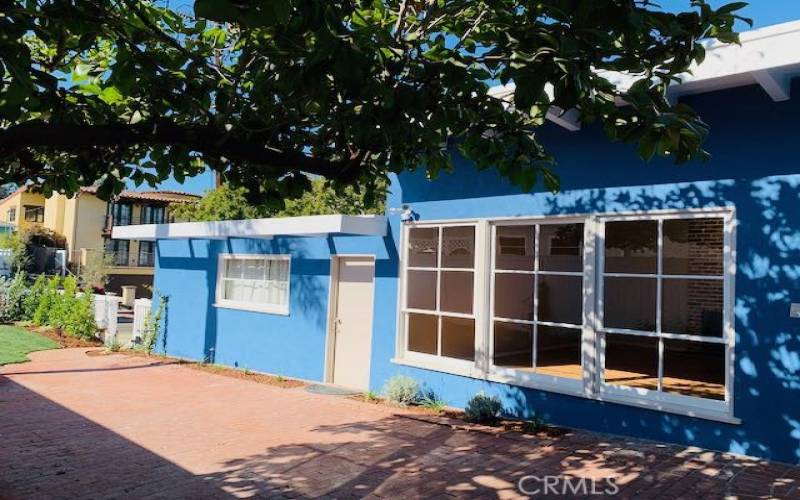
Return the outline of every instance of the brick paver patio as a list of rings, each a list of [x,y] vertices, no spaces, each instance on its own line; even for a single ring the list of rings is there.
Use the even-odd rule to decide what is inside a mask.
[[[552,438],[492,435],[457,430],[400,416],[390,408],[330,396],[314,395],[302,389],[284,389],[121,355],[89,357],[79,348],[32,353],[33,362],[0,368],[0,498],[107,498],[358,497],[363,496],[409,498],[458,497],[511,498],[520,496],[516,482],[525,475],[566,475],[576,478],[615,478],[623,498],[660,498],[781,497],[800,498],[800,468],[696,449],[580,432]]]

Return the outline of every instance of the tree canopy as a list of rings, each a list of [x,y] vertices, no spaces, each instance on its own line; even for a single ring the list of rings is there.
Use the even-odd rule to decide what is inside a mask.
[[[310,190],[295,198],[286,200],[283,204],[268,199],[269,203],[257,204],[248,203],[245,187],[234,188],[224,184],[208,192],[196,203],[190,203],[174,206],[171,212],[176,219],[183,221],[210,221],[251,219],[255,218],[339,214],[357,215],[364,214],[382,214],[384,210],[384,189],[379,189],[377,198],[367,203],[365,194],[350,185],[336,191],[322,179],[314,179]]]
[[[123,190],[126,180],[155,185],[171,176],[179,181],[211,167],[233,186],[246,186],[249,201],[293,197],[311,189],[310,173],[337,183],[365,186],[369,192],[391,172],[425,167],[431,177],[452,166],[448,145],[454,145],[481,168],[493,167],[527,191],[542,179],[551,190],[558,186],[554,160],[536,134],[550,108],[576,109],[585,123],[600,122],[612,140],[636,142],[643,159],[659,154],[682,162],[708,154],[701,148],[709,129],[686,104],[672,104],[665,98],[667,84],[704,57],[703,38],[737,42],[734,26],[743,1],[713,8],[704,0],[687,0],[687,11],[670,14],[649,0],[254,0],[198,0],[181,8],[178,2],[133,0],[0,0],[0,182],[37,182],[45,192],[74,193],[82,185],[99,184],[101,197]],[[515,82],[515,113],[487,91],[493,84]],[[606,76],[616,70],[640,77],[630,89],[617,89]]]

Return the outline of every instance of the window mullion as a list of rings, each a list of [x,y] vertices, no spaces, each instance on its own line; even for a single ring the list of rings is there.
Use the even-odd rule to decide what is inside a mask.
[[[587,396],[593,396],[597,390],[598,373],[600,369],[597,343],[598,339],[596,316],[596,289],[598,282],[596,275],[598,268],[596,264],[597,226],[598,222],[594,217],[586,218],[584,233],[584,249],[583,262],[584,266],[583,287],[583,322],[581,347],[582,377],[584,392]]]
[[[533,327],[532,366],[534,371],[536,371],[537,365],[538,337],[538,286],[539,278],[541,241],[540,236],[540,224],[536,224],[535,226],[534,251],[534,274],[533,301]]]
[[[658,219],[657,256],[657,266],[656,313],[656,332],[659,336],[658,347],[658,377],[657,390],[662,393],[663,387],[664,355],[664,340],[661,336],[662,332],[662,303],[663,299],[662,294],[663,256],[663,219]]]
[[[443,248],[444,244],[443,239],[443,226],[437,227],[438,233],[437,266],[437,286],[436,301],[437,323],[437,356],[442,356],[442,328],[441,303],[442,281]]]

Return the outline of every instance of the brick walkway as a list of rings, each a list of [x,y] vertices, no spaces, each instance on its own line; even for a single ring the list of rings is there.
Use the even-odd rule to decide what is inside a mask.
[[[518,498],[517,481],[524,475],[564,474],[576,478],[615,478],[622,498],[800,497],[800,468],[717,453],[579,432],[555,438],[497,437],[481,433],[460,431],[395,415],[391,409],[335,397],[310,394],[302,389],[282,389],[201,372],[176,365],[154,365],[143,359],[119,355],[88,357],[81,348],[32,353],[33,362],[0,368],[0,447],[0,498],[219,498],[242,497],[455,497]],[[544,486],[531,480],[525,483],[531,489]],[[571,479],[572,488],[582,484]]]

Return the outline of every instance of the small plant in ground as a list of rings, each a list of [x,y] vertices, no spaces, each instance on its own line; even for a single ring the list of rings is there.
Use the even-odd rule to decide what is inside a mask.
[[[106,350],[109,352],[119,352],[121,349],[121,345],[118,340],[115,337],[107,347]]]
[[[530,419],[523,422],[523,432],[536,433],[542,431],[546,427],[546,423],[544,419],[535,413]]]
[[[362,394],[362,398],[367,402],[378,402],[380,399],[379,395],[376,392],[372,391],[367,391],[363,393]]]
[[[24,305],[28,292],[27,275],[24,271],[20,271],[9,281],[3,280],[0,286],[0,318],[4,321],[17,321],[25,319],[25,309]]]
[[[32,318],[33,323],[38,326],[49,325],[50,314],[58,299],[58,290],[60,283],[60,277],[54,275],[47,283],[38,303]]]
[[[159,335],[162,334],[162,320],[166,311],[167,299],[164,295],[159,296],[159,303],[155,312],[148,312],[145,317],[143,328],[142,342],[144,350],[150,355],[155,348]],[[208,355],[204,360],[204,364],[211,360]]]
[[[470,398],[465,409],[465,415],[467,419],[472,422],[482,424],[493,424],[498,421],[502,412],[502,404],[497,396],[489,396],[481,392]]]
[[[396,375],[387,380],[384,386],[383,392],[388,401],[401,406],[406,406],[414,404],[418,401],[419,395],[419,385],[413,378],[403,375]]]
[[[86,289],[83,293],[74,296],[74,305],[68,313],[64,324],[64,328],[68,335],[88,340],[93,338],[97,332],[97,325],[95,320],[94,303],[93,295]]]
[[[23,320],[32,321],[33,319],[42,297],[48,285],[48,284],[45,274],[40,274],[33,283],[23,301]]]
[[[243,373],[246,375],[250,375],[252,373],[250,369],[246,367],[243,369]]]
[[[424,393],[420,401],[420,405],[425,408],[435,412],[440,413],[444,411],[447,405],[445,401],[440,398],[431,390]]]
[[[47,320],[48,325],[60,329],[66,329],[67,324],[74,312],[77,300],[76,294],[77,290],[77,283],[74,277],[68,276],[63,281],[63,290],[55,295]]]
[[[286,380],[286,378],[281,375],[278,375],[275,377],[276,381],[281,382],[285,382]]]

